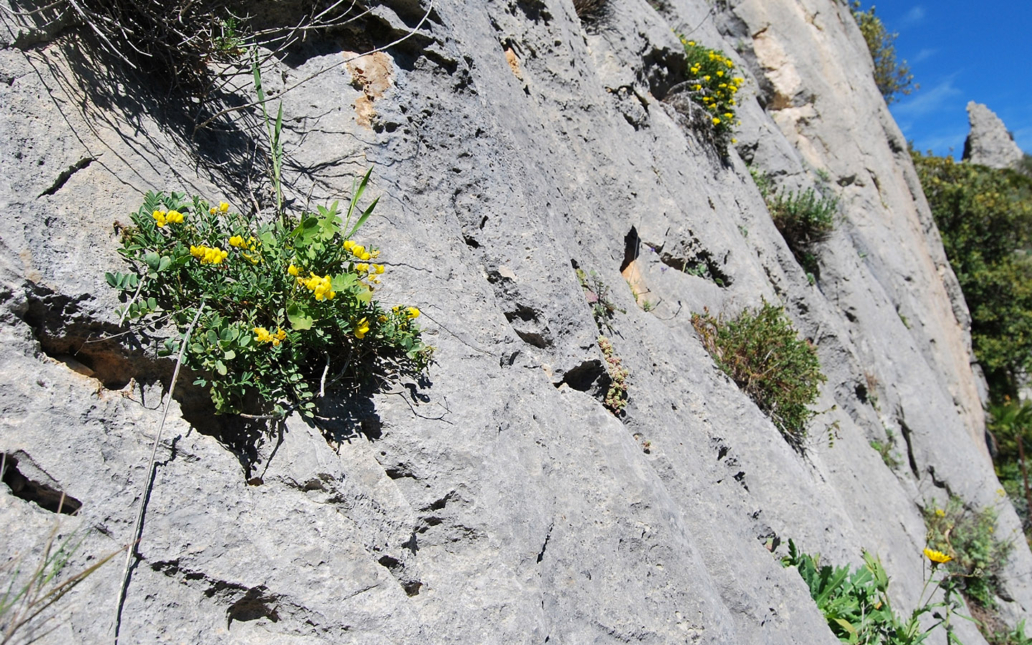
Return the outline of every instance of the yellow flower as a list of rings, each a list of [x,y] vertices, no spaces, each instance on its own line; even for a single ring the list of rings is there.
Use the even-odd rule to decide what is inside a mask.
[[[182,223],[185,217],[180,212],[173,210],[170,211],[169,210],[165,216],[168,223]]]
[[[319,277],[313,272],[309,279],[302,281],[305,287],[312,291],[317,301],[330,300],[334,298],[336,294],[332,289],[331,276]]]
[[[703,76],[703,78],[704,81],[709,82],[711,79],[712,78],[708,75]]]
[[[360,245],[354,245],[352,249],[351,248],[352,253],[356,256],[361,256],[365,251],[364,246]]]
[[[211,248],[203,246],[195,246],[191,245],[190,249],[191,255],[199,260],[203,264],[219,264],[228,256],[227,252],[218,248]]]
[[[215,215],[218,211],[217,207],[214,207],[214,206],[209,209],[209,213],[212,215]]]
[[[699,84],[695,84],[693,89],[695,90],[693,91],[700,91],[702,88],[703,87]]]
[[[945,511],[942,509],[936,509],[935,511],[935,515],[940,518],[945,517]]]
[[[292,262],[287,269],[288,274],[295,277],[299,275],[299,269]]]
[[[219,212],[224,214],[224,213],[228,212],[229,208],[229,204],[225,202],[221,202],[219,206]]]
[[[720,118],[714,117],[713,116],[712,121],[713,125],[719,125],[721,122]]]
[[[370,257],[374,259],[379,257],[380,253],[380,249],[376,249],[378,250],[375,250],[370,253]]]
[[[286,332],[280,328],[278,327],[277,326],[277,331],[275,335],[275,337],[279,340],[284,340],[286,337]]]
[[[737,139],[733,138],[731,140],[732,145],[733,144],[737,144]]]
[[[246,244],[241,236],[236,235],[229,238],[229,245],[235,247],[241,248],[245,248]]]
[[[381,265],[375,265],[375,272],[378,274],[383,274],[385,270],[385,269],[384,265],[380,264]]]
[[[363,318],[359,320],[355,327],[354,334],[356,338],[361,339],[367,334],[370,328],[367,318],[363,317]]]
[[[165,213],[155,210],[152,214],[153,219],[155,220],[158,227],[160,228],[164,227],[167,223]]]
[[[696,44],[695,41],[688,41],[688,45],[693,47],[697,45]]]
[[[744,78],[740,77],[735,77],[732,79],[736,85],[740,85],[744,82]]]
[[[355,265],[355,270],[360,273],[364,273],[368,271],[369,267],[369,265],[365,263],[360,263]]]
[[[933,566],[950,562],[953,558],[945,553],[927,548],[925,548],[923,552],[926,557],[932,562]]]
[[[342,247],[346,249],[346,250],[351,251],[355,245],[355,242],[349,239],[344,242]]]
[[[413,307],[409,307],[405,309],[406,315],[409,319],[414,319],[420,316],[420,312],[417,308]]]
[[[371,259],[372,255],[370,252],[366,251],[360,255],[360,259],[364,260],[362,261],[367,261]]]
[[[729,120],[734,118],[734,115],[731,113],[725,113],[723,116]]]
[[[722,70],[718,70],[716,73],[718,77],[722,77],[724,76],[724,72]]]

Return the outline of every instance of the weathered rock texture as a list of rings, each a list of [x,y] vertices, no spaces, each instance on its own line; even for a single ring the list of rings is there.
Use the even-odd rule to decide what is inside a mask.
[[[709,5],[702,0],[612,1],[605,17],[582,26],[570,0],[471,0],[437,3],[420,34],[362,66],[339,66],[282,95],[291,192],[314,201],[346,196],[353,175],[372,165],[380,205],[363,234],[383,246],[390,266],[382,299],[419,305],[438,357],[427,388],[399,387],[364,401],[332,402],[334,422],[289,421],[281,435],[256,438],[234,420],[211,417],[186,388],[166,432],[121,625],[124,642],[306,643],[457,642],[835,643],[796,572],[783,569],[765,545],[790,538],[833,563],[858,563],[863,548],[882,555],[900,609],[913,607],[923,584],[921,505],[950,493],[1000,512],[998,533],[1016,542],[999,605],[1009,622],[1032,612],[1032,560],[1011,507],[1001,498],[983,438],[984,417],[967,334],[968,316],[901,136],[873,82],[871,60],[846,4],[830,0],[743,0]],[[116,229],[149,189],[190,191],[246,207],[259,129],[192,131],[164,87],[86,54],[82,32],[34,29],[31,17],[7,17],[0,41],[0,211],[3,318],[0,364],[0,450],[16,457],[20,473],[76,498],[82,508],[62,526],[90,532],[73,565],[123,545],[129,538],[170,368],[121,335],[103,272],[119,268]],[[788,447],[773,424],[713,364],[691,329],[692,311],[734,312],[763,300],[783,302],[800,331],[817,345],[827,378],[805,458]],[[683,52],[674,31],[725,51],[750,73],[741,98],[739,143],[725,161],[688,122],[667,91],[683,78]],[[820,280],[812,287],[772,223],[745,162],[792,190],[822,181],[843,200],[841,221],[820,252]],[[627,416],[616,419],[598,401],[603,366],[595,326],[572,266],[598,272],[619,306],[612,343],[631,372]],[[108,565],[69,598],[48,643],[108,642],[120,572]],[[305,47],[264,73],[274,91],[332,66],[371,43],[314,35]],[[4,488],[0,494],[5,556],[39,543],[55,515]],[[384,44],[418,22],[427,1],[391,0],[377,5],[366,26]],[[892,471],[870,445],[894,431],[904,466]],[[656,305],[649,313],[638,307],[620,272],[628,269]],[[984,642],[960,620],[964,643]]]
[[[970,131],[964,146],[963,159],[973,163],[999,169],[1016,167],[1025,155],[1018,146],[1000,118],[985,105],[970,101],[967,106],[970,126]]]

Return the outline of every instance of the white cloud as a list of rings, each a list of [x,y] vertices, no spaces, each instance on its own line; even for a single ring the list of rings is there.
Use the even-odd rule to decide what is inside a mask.
[[[919,23],[924,19],[926,13],[923,7],[918,5],[908,11],[903,17],[900,22],[900,28],[906,28]]]
[[[908,121],[937,112],[945,108],[952,98],[963,93],[952,85],[955,73],[932,88],[919,90],[910,98],[903,100],[890,109],[897,120]]]
[[[915,56],[911,62],[916,64],[922,62],[931,58],[939,51],[935,48],[924,48]]]

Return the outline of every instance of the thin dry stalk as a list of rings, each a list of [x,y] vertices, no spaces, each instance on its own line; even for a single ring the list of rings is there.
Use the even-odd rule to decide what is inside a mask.
[[[134,555],[138,557],[136,547],[139,541],[142,523],[146,508],[146,504],[154,478],[157,450],[167,418],[176,384],[189,340],[205,306],[205,302],[202,298],[191,324],[185,332],[176,363],[159,427],[153,443],[146,481],[145,488],[141,497],[132,533],[132,540],[127,546],[127,554],[118,596],[114,626],[114,641],[117,645],[120,627],[120,621],[128,584],[131,567]]]

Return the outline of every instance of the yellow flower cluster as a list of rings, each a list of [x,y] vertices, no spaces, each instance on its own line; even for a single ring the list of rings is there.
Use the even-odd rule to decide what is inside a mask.
[[[711,118],[710,122],[719,133],[729,134],[733,126],[741,124],[735,118],[736,95],[745,79],[734,75],[735,68],[733,60],[718,51],[712,50],[680,37],[688,58],[688,74],[692,90]]]
[[[259,343],[270,343],[274,346],[279,346],[281,342],[286,339],[286,332],[277,326],[277,330],[275,334],[270,333],[266,328],[260,327],[256,327],[252,330],[255,334],[254,340]]]
[[[229,208],[229,204],[225,202],[221,202],[218,207],[214,207],[214,206],[209,209],[210,214],[214,215],[218,213],[224,214],[228,212]]]
[[[356,244],[353,240],[347,240],[343,243],[343,247],[351,253],[356,258],[363,261],[367,261],[378,257],[380,253],[378,250],[369,251],[364,246]]]
[[[313,272],[308,279],[297,278],[298,283],[312,291],[317,301],[328,300],[332,300],[336,294],[332,289],[331,281],[331,277],[328,275],[320,277]]]
[[[228,252],[218,248],[211,248],[204,246],[195,246],[191,245],[190,250],[191,255],[199,260],[203,264],[221,264],[228,255]]]
[[[181,223],[185,220],[183,214],[175,210],[171,210],[166,212],[156,210],[152,212],[152,216],[159,228],[163,228],[167,224]]]

